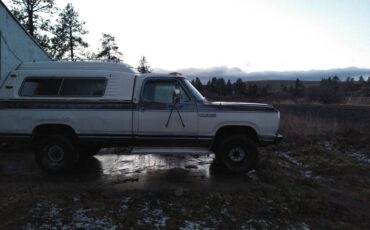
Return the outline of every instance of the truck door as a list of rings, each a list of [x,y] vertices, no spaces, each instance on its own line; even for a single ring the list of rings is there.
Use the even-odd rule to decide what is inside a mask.
[[[172,78],[149,78],[151,79],[144,80],[138,106],[138,125],[137,138],[142,139],[151,140],[163,144],[168,141],[171,146],[177,144],[182,145],[186,142],[195,142],[197,137],[198,115],[195,101],[187,91],[183,84],[180,80]],[[176,92],[176,100],[174,100],[174,93]]]

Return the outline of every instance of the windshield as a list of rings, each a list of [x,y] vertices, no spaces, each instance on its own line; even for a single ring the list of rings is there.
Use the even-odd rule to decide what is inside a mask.
[[[184,79],[183,80],[183,81],[194,96],[195,96],[196,100],[201,101],[205,101],[205,97],[203,97],[203,95],[191,84],[192,83],[188,81],[190,80]]]

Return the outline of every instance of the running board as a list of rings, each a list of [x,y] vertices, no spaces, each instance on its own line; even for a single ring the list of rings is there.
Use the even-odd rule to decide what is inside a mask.
[[[188,148],[170,147],[134,147],[131,151],[132,154],[179,154],[211,154],[212,152],[207,148]]]

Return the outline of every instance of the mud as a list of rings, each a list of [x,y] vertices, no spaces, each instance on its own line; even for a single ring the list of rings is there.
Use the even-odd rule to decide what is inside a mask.
[[[368,148],[362,149],[342,147],[336,143],[328,142],[315,145],[297,146],[284,143],[280,146],[260,150],[260,166],[258,170],[243,174],[230,174],[216,164],[213,155],[175,154],[151,154],[129,155],[127,149],[105,149],[68,174],[51,176],[41,171],[38,167],[28,146],[4,146],[0,151],[0,229],[282,229],[316,229],[320,228],[337,229],[368,229],[370,225],[370,186],[370,167],[367,162],[354,158],[352,152],[368,154]]]

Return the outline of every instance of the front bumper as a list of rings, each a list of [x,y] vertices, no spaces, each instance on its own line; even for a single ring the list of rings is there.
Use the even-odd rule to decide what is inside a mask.
[[[279,134],[275,134],[277,135],[265,136],[260,136],[259,139],[260,146],[266,146],[280,143],[284,138],[283,139],[283,135]]]

